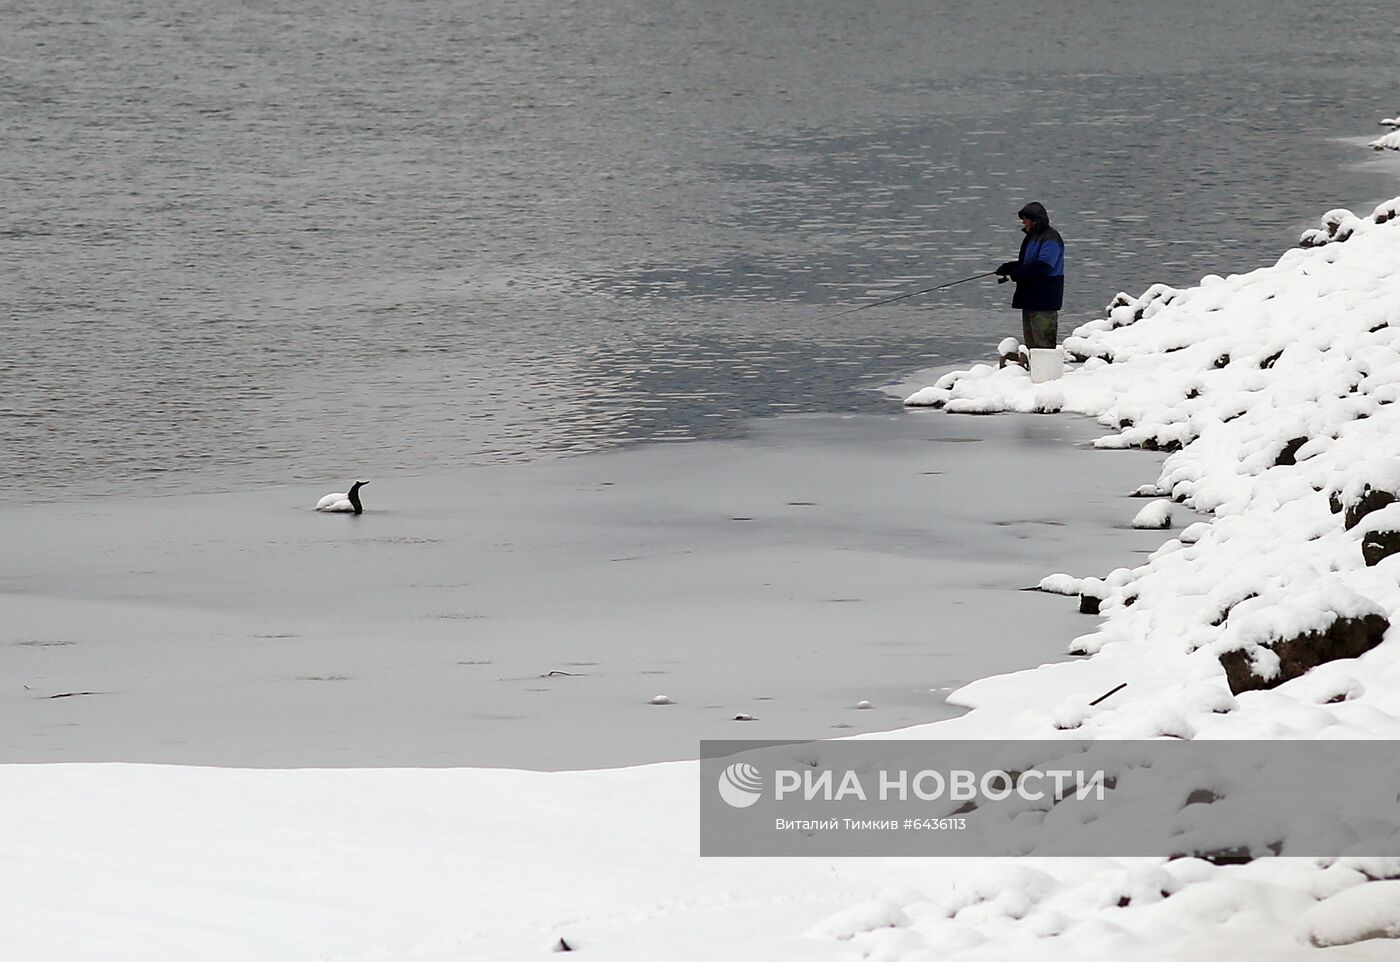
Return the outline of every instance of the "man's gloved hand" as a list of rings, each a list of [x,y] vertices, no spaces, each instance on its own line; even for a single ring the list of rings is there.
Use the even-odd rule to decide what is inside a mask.
[[[1009,261],[996,268],[994,273],[1002,277],[1008,277],[1014,272],[1020,261]]]

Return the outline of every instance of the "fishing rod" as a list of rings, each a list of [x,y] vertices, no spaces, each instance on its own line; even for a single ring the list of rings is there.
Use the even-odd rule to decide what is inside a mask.
[[[994,275],[997,271],[989,271],[933,287],[903,294],[853,308],[830,315],[821,320],[828,320],[866,309],[888,304],[916,296],[949,288],[954,286]]]

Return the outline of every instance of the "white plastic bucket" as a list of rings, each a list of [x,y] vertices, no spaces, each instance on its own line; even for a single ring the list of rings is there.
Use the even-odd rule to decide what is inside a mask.
[[[1042,383],[1058,379],[1063,371],[1063,357],[1061,351],[1057,349],[1029,349],[1029,367],[1030,379],[1032,383]]]

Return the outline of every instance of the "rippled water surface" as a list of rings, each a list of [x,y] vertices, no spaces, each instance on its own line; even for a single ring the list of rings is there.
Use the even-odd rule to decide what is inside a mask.
[[[1070,243],[1069,321],[1088,319],[1115,293],[1268,263],[1327,207],[1371,204],[1396,192],[1355,145],[1393,105],[1394,8],[1388,3],[1014,3],[684,2],[517,0],[298,3],[105,0],[31,5],[0,1],[0,97],[6,129],[0,147],[2,498],[193,489],[538,457],[629,442],[723,436],[754,415],[887,408],[870,387],[925,365],[978,356],[1013,327],[1006,290],[988,282],[832,319],[845,306],[981,272],[1014,254],[1019,204],[1041,198]]]

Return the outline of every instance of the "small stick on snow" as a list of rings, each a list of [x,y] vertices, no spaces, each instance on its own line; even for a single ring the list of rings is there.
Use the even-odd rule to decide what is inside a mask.
[[[1114,694],[1126,687],[1127,683],[1125,682],[1120,684],[1106,693],[1095,699],[1089,703],[1090,707],[1096,706]]]

